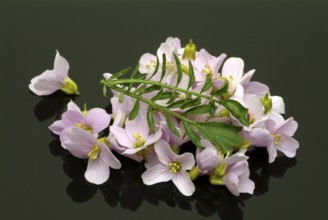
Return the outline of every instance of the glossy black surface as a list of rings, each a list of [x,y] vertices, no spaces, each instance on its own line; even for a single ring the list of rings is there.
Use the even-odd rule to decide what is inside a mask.
[[[0,1],[0,40],[1,102],[0,213],[1,219],[117,219],[246,219],[325,219],[325,200],[327,196],[327,163],[326,116],[328,70],[327,66],[328,52],[328,4],[323,1],[242,1],[138,1],[8,1]],[[74,158],[61,148],[57,138],[46,128],[65,111],[67,102],[72,99],[81,106],[87,101],[89,107],[108,107],[109,99],[102,96],[102,89],[99,83],[103,72],[114,72],[137,63],[141,55],[146,52],[155,53],[157,46],[169,36],[179,37],[185,44],[191,37],[199,48],[205,48],[211,53],[217,55],[224,51],[228,56],[239,56],[245,60],[247,70],[256,68],[255,79],[270,86],[272,94],[284,96],[287,112],[286,117],[294,116],[300,125],[295,137],[300,141],[300,148],[295,159],[282,157],[272,164],[266,164],[266,152],[256,151],[250,161],[251,177],[257,185],[254,195],[233,196],[223,187],[212,187],[204,178],[196,181],[197,190],[193,197],[187,198],[178,193],[172,184],[143,185],[140,175],[144,168],[140,165],[121,157],[124,166],[121,172],[113,171],[109,182],[99,187],[87,183],[83,176],[86,165],[85,161]],[[56,48],[70,62],[70,75],[79,85],[81,96],[71,97],[58,93],[45,97],[37,97],[28,90],[29,79],[47,69],[51,70]]]

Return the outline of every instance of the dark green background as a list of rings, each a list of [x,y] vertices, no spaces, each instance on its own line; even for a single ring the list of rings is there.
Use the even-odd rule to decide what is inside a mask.
[[[328,4],[323,1],[205,1],[9,1],[0,0],[0,7],[0,101],[1,124],[0,141],[0,218],[5,220],[42,219],[203,219],[234,219],[326,219],[327,177],[327,123],[326,108],[327,104],[328,16]],[[74,99],[81,106],[86,101],[90,107],[107,107],[110,99],[102,97],[102,89],[99,83],[103,72],[114,72],[137,63],[140,56],[146,52],[155,53],[157,46],[169,36],[177,36],[185,44],[189,38],[193,38],[199,48],[205,48],[211,53],[217,55],[224,51],[229,56],[239,56],[245,60],[247,70],[256,68],[255,79],[270,86],[272,94],[284,96],[288,118],[293,115],[300,124],[296,135],[301,145],[295,160],[282,158],[272,165],[266,165],[265,160],[257,159],[252,161],[253,178],[256,183],[256,195],[234,198],[223,188],[211,188],[202,181],[197,182],[200,192],[190,202],[178,196],[175,203],[170,197],[172,185],[163,184],[155,187],[143,187],[137,173],[132,174],[136,164],[125,162],[124,174],[114,173],[108,183],[99,188],[86,184],[83,175],[86,163],[71,157],[61,150],[56,139],[46,127],[59,117],[70,97],[58,94],[43,98],[31,94],[28,89],[29,79],[52,66],[56,48],[70,62],[70,76],[79,84],[81,96]],[[167,201],[153,202],[154,198]]]

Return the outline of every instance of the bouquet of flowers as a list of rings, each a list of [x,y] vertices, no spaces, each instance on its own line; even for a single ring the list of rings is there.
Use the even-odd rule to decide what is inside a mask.
[[[299,124],[292,118],[284,119],[285,105],[281,97],[271,95],[268,86],[251,80],[255,70],[244,72],[244,60],[235,57],[227,58],[226,53],[215,57],[203,49],[197,51],[196,46],[191,39],[186,46],[182,47],[179,39],[170,37],[158,47],[156,55],[148,53],[142,55],[136,67],[128,68],[114,74],[105,73],[101,81],[105,97],[109,88],[112,92],[111,102],[112,112],[108,113],[102,108],[89,109],[85,106],[82,110],[72,101],[68,103],[66,112],[48,128],[54,133],[59,135],[62,147],[78,158],[89,160],[85,176],[86,180],[95,184],[101,184],[107,181],[110,175],[110,169],[120,169],[121,164],[114,154],[120,154],[133,160],[144,163],[146,170],[141,176],[144,184],[150,185],[171,180],[183,195],[191,196],[195,190],[193,180],[200,176],[207,176],[212,185],[225,185],[232,194],[248,193],[252,194],[255,186],[249,175],[248,159],[247,152],[259,148],[266,148],[268,153],[268,163],[274,163],[278,150],[288,157],[294,157],[300,144],[292,137]],[[57,52],[53,70],[48,70],[32,79],[29,88],[37,95],[49,95],[58,89],[70,95],[79,95],[77,84],[68,77],[69,65],[66,59]],[[182,152],[180,147],[187,142],[193,142],[187,146],[187,150]],[[102,135],[105,129],[109,129],[109,135]]]

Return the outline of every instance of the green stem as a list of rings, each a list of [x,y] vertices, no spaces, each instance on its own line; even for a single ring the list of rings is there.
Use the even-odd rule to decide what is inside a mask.
[[[157,104],[154,102],[150,100],[138,95],[119,87],[114,85],[110,86],[108,85],[110,88],[123,93],[131,97],[141,101],[145,103],[150,105],[156,109],[160,110],[182,120],[187,122],[196,126],[198,125],[196,122],[189,119],[174,112],[168,109],[167,108]]]
[[[196,92],[180,88],[171,85],[160,83],[160,82],[144,80],[142,79],[122,79],[120,80],[114,80],[109,83],[108,81],[104,80],[101,82],[109,87],[113,86],[111,85],[121,84],[140,83],[147,84],[156,85],[170,89],[185,93],[186,94],[195,95],[195,96],[204,98],[210,100],[212,100],[220,104],[220,102],[212,97],[207,95],[206,95]]]

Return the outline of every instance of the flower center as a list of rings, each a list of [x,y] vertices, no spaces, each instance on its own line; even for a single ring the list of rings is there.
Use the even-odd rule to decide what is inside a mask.
[[[155,68],[156,66],[157,61],[155,60],[151,60],[149,64],[146,65],[147,70],[148,69]]]
[[[209,64],[206,64],[202,70],[201,72],[206,75],[209,74],[212,76],[213,76],[213,73]]]
[[[181,169],[181,164],[178,162],[170,162],[170,173],[176,173],[180,171]]]
[[[137,132],[132,135],[135,140],[133,144],[133,147],[138,148],[143,147],[146,142],[146,141],[139,132]]]
[[[96,146],[93,146],[92,150],[88,153],[88,157],[93,160],[96,160],[97,159],[100,152],[101,152],[101,148],[99,146],[95,145]]]
[[[276,146],[280,146],[281,144],[282,139],[283,141],[283,136],[281,134],[278,134],[274,135],[274,143]]]
[[[91,133],[93,132],[91,127],[90,126],[79,123],[76,123],[75,126],[83,129]]]

